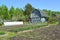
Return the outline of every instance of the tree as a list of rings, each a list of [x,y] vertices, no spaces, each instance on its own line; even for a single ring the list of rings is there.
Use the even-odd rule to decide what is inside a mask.
[[[1,16],[4,20],[8,20],[9,18],[8,8],[4,5],[2,5],[1,8]]]
[[[18,20],[20,20],[24,18],[24,14],[22,13],[24,13],[22,9],[20,8],[21,9],[17,8],[16,7],[15,16],[17,19]]]
[[[0,19],[2,14],[1,9],[1,5],[0,7]]]
[[[31,4],[28,3],[25,7],[25,9],[24,14],[27,20],[30,20],[27,18],[29,18],[32,11],[34,9]]]
[[[9,11],[10,17],[12,21],[13,19],[13,18],[15,15],[15,10],[13,6],[12,6]]]

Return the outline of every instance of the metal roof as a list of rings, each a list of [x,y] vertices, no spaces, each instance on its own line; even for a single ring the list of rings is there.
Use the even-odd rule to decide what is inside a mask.
[[[36,9],[32,10],[35,11],[39,11],[41,15],[41,17],[48,17],[46,13],[44,11]]]
[[[40,10],[40,13],[42,17],[48,17],[46,13],[44,11]]]

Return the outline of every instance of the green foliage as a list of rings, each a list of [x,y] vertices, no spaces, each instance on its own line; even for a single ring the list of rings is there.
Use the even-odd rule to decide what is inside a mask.
[[[60,15],[60,12],[58,11],[53,11],[45,9],[42,10],[45,11],[50,18],[52,15],[53,14],[58,15],[56,16]]]
[[[6,32],[8,35],[4,37],[4,38],[8,39],[17,35],[18,34],[16,34],[12,32]]]
[[[4,5],[0,6],[0,19],[7,20],[15,20],[13,21],[20,20],[24,21],[23,20],[25,21],[29,21],[30,17],[31,11],[35,9],[32,5],[28,3],[29,4],[25,5],[25,9],[17,8],[15,9],[13,6],[8,10],[7,6]],[[58,18],[60,16],[60,12],[58,11],[54,11],[43,9],[43,12],[44,10],[47,14],[49,18],[50,16],[52,19],[53,14],[58,15]]]
[[[3,6],[0,6],[0,18],[4,20],[20,20],[20,19],[24,20],[24,18],[25,18],[23,9],[19,8],[21,9],[17,8],[16,9],[12,6],[9,11],[8,9],[5,5],[1,5]]]
[[[51,24],[54,23],[58,22],[58,18],[56,17],[59,17],[60,13],[59,11],[54,11],[43,9],[43,12],[44,10],[47,14],[49,18],[48,20],[50,24],[51,22]]]
[[[0,27],[1,26],[4,24],[0,23]]]
[[[28,3],[25,7],[24,16],[25,14],[26,21],[28,21],[31,13],[33,9],[34,11],[35,7],[34,9],[31,4]]]
[[[22,9],[16,8],[15,16],[17,19],[15,20],[24,20],[24,16],[23,11]]]
[[[54,23],[58,22],[59,21],[55,18],[50,17],[49,19],[49,23],[53,24]]]
[[[1,32],[0,30],[0,35],[2,35],[6,33],[2,31]]]
[[[13,16],[14,18],[15,10],[13,6],[12,6],[9,11],[10,17],[12,21]]]
[[[8,12],[8,8],[4,5],[3,4],[0,8],[0,18],[5,19],[7,20],[9,17]]]
[[[32,10],[32,5],[28,3],[25,7],[25,13],[24,14],[29,16]]]

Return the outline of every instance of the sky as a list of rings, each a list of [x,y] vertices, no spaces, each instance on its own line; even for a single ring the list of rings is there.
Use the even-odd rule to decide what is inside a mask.
[[[0,7],[3,3],[3,5],[6,5],[10,10],[11,6],[14,6],[14,8],[20,7],[18,8],[24,8],[27,3],[29,3],[34,7],[37,9],[44,9],[56,11],[60,11],[60,0],[0,0]]]

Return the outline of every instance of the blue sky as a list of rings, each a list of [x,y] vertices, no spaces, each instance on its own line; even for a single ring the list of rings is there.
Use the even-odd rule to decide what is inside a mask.
[[[15,7],[24,8],[24,6],[28,3],[29,3],[34,7],[37,9],[39,8],[40,9],[45,9],[57,11],[60,11],[60,0],[0,0],[0,7],[3,3],[5,5],[10,9],[11,6],[15,6],[13,7],[17,8]]]

